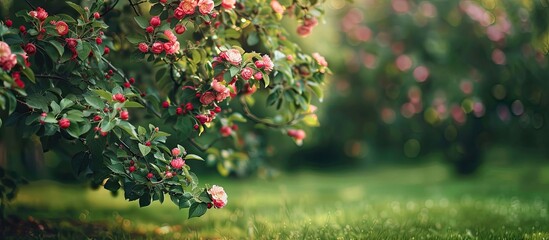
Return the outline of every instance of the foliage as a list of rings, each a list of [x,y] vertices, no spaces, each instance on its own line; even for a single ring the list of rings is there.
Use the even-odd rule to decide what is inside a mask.
[[[334,84],[332,96],[328,102],[330,114],[322,123],[334,126],[332,132],[324,131],[324,142],[342,142],[341,147],[349,157],[366,158],[379,149],[395,148],[411,159],[436,149],[444,149],[450,161],[454,162],[459,173],[473,173],[480,163],[480,154],[485,146],[494,142],[503,142],[534,147],[544,147],[547,140],[546,124],[548,107],[546,75],[548,71],[545,44],[546,27],[541,26],[546,19],[547,7],[537,1],[415,1],[393,0],[389,1],[361,1],[343,8],[335,14],[340,24],[339,38],[343,47],[333,54],[333,59],[340,55],[341,64],[333,68],[342,73]],[[342,127],[341,121],[351,122]]]
[[[105,21],[118,3],[99,0],[80,4],[65,2],[70,11],[49,15],[46,6],[19,11],[15,15],[22,24],[16,28],[11,17],[0,24],[1,50],[1,70],[0,108],[7,112],[6,124],[15,125],[24,136],[38,135],[45,149],[54,149],[65,142],[70,143],[73,156],[71,162],[75,174],[90,177],[94,185],[102,185],[113,193],[123,188],[125,198],[130,201],[138,200],[141,207],[147,206],[153,201],[164,202],[166,193],[179,208],[189,208],[189,217],[201,216],[211,207],[222,208],[228,201],[222,187],[199,187],[197,176],[192,172],[188,162],[204,159],[200,156],[186,151],[191,146],[210,153],[222,153],[213,146],[216,140],[232,137],[237,141],[241,140],[235,126],[251,120],[261,125],[278,129],[296,131],[302,124],[303,117],[312,114],[310,104],[314,96],[323,94],[321,88],[327,68],[317,55],[311,56],[301,51],[299,47],[286,39],[287,32],[277,25],[284,15],[294,16],[298,19],[315,19],[322,15],[317,1],[281,1],[276,7],[263,1],[178,1],[155,0],[135,2],[130,0],[128,5],[133,11],[133,25],[125,30],[123,37]],[[121,52],[132,48],[130,61],[153,68],[155,79],[141,79],[138,70],[132,78],[114,62],[108,59],[122,43],[130,48],[118,48]],[[267,106],[275,105],[278,114],[273,119],[256,117],[247,106],[254,102],[255,90],[269,94]],[[235,170],[227,159],[237,162],[247,160],[247,153],[236,149],[209,159],[216,163],[220,172],[225,175]],[[243,111],[234,110],[228,103],[239,98]],[[210,144],[203,146],[198,142],[201,138],[214,139]],[[179,143],[169,147],[169,137],[175,137]],[[257,46],[262,53],[251,50],[251,46]],[[303,134],[298,137],[292,135],[297,141],[305,138]],[[176,36],[190,31],[191,36]]]

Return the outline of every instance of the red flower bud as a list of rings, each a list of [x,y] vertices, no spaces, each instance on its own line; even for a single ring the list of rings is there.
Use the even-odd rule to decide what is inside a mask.
[[[128,169],[130,173],[134,173],[132,172],[136,171],[136,167],[134,166],[130,166]]]
[[[102,41],[101,37],[97,37],[95,40],[98,45],[101,45],[103,40]]]
[[[106,47],[104,49],[104,53],[102,54],[106,55],[110,53],[110,48]]]
[[[176,33],[178,34],[182,34],[186,31],[186,27],[182,25],[176,25],[175,30]]]
[[[22,24],[19,28],[19,31],[24,34],[26,33],[26,27],[23,25]]]
[[[124,82],[123,85],[125,88],[130,88],[131,86],[132,85],[128,82]]]
[[[13,23],[12,20],[9,19],[5,21],[5,25],[8,27],[12,27]]]
[[[151,18],[149,24],[150,22],[150,26],[154,27],[158,27],[161,23],[161,21],[159,17],[157,16],[155,16]]]
[[[94,12],[93,15],[95,19],[99,19],[101,16],[98,12]]]
[[[176,108],[176,114],[178,115],[182,115],[183,113],[183,109],[181,107],[177,107],[179,108]]]
[[[103,118],[99,115],[95,115],[93,119],[93,121],[99,121]]]
[[[168,108],[170,105],[171,104],[167,101],[163,101],[165,102],[162,102],[162,107],[164,108]]]
[[[120,114],[120,119],[124,120],[128,120],[129,118],[129,112],[125,110],[123,111],[121,111]]]
[[[71,123],[70,124],[70,120],[66,118],[63,118],[58,121],[58,124],[61,129],[65,129],[69,128]]]
[[[35,45],[31,43],[27,43],[24,48],[24,51],[29,55],[34,55],[36,52],[36,47]]]
[[[143,43],[139,43],[138,46],[139,51],[141,51],[143,53],[147,53],[149,49],[148,45],[146,43],[142,42]]]
[[[154,28],[152,26],[148,26],[146,29],[146,32],[149,33],[153,33],[154,32]]]

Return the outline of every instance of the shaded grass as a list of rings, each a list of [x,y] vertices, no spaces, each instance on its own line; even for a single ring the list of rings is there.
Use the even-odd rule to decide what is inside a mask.
[[[111,239],[161,238],[172,239],[414,239],[549,239],[549,178],[549,166],[521,166],[486,168],[475,178],[457,179],[451,176],[444,166],[436,164],[411,167],[388,167],[365,171],[326,173],[302,172],[270,180],[254,179],[239,180],[213,177],[203,178],[203,182],[222,185],[229,194],[229,205],[223,209],[211,209],[203,218],[186,220],[186,211],[179,211],[176,206],[168,202],[140,209],[135,202],[127,203],[122,196],[114,198],[107,190],[91,190],[80,186],[60,184],[46,181],[34,182],[22,188],[17,200],[11,207],[11,213],[25,220],[31,215],[39,224],[46,225],[46,230],[33,233],[32,238],[61,238],[70,239],[87,237]],[[21,237],[13,235],[5,237],[17,239]]]

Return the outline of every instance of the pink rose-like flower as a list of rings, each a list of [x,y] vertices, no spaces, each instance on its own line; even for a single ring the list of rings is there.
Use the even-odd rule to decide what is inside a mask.
[[[212,103],[216,98],[215,94],[213,92],[209,91],[201,95],[200,100],[200,102],[204,105],[208,105]]]
[[[159,54],[163,52],[164,50],[164,46],[162,42],[157,42],[153,43],[153,44],[151,48],[151,52],[155,54]]]
[[[235,66],[240,65],[240,64],[242,60],[242,56],[240,52],[236,49],[231,49],[224,52],[225,54],[222,55],[223,58],[230,63]]]
[[[197,6],[197,2],[193,0],[184,0],[179,4],[179,9],[180,7],[184,14],[189,15],[194,14],[195,10],[195,9]]]
[[[138,46],[139,50],[143,53],[147,53],[148,52],[148,48],[149,48],[147,44],[143,42],[141,43],[139,43]]]
[[[315,53],[312,54],[312,56],[317,62],[320,66],[322,66],[327,67],[328,65],[328,64],[324,57],[320,55],[321,54],[315,52]]]
[[[262,63],[263,61],[265,71],[272,71],[274,67],[274,64],[268,55],[263,55],[262,58]]]
[[[174,159],[172,159],[170,163],[171,166],[175,169],[183,169],[181,168],[185,165],[185,161],[180,157]]]
[[[236,4],[236,0],[223,0],[221,4],[222,7],[229,10],[230,9],[234,8],[235,4]]]
[[[56,21],[55,27],[57,32],[60,36],[64,36],[64,35],[68,34],[69,30],[69,28],[67,24],[63,21],[58,21],[57,23]]]
[[[270,5],[274,12],[277,13],[282,14],[284,11],[284,7],[276,0],[272,0],[270,3]]]
[[[36,18],[37,18],[37,11],[33,11],[35,10],[31,11],[27,14],[31,17]]]
[[[8,71],[12,69],[17,63],[17,59],[15,54],[11,53],[11,50],[8,44],[4,42],[0,41],[0,67],[6,71]]]
[[[172,42],[164,43],[164,45],[163,43],[164,49],[168,55],[177,53],[180,49],[180,43],[176,41],[177,42]]]
[[[228,197],[226,193],[222,187],[215,185],[213,185],[209,190],[208,188],[207,192],[210,196],[212,200],[215,207],[216,208],[221,208],[225,206],[226,205],[228,201],[227,200]]]
[[[206,15],[210,13],[214,7],[214,3],[213,0],[201,0],[197,2],[199,3],[198,4],[199,10],[202,15]]]
[[[174,11],[174,18],[179,19],[181,19],[186,15],[183,9],[179,7],[177,7]]]
[[[245,80],[249,80],[253,75],[253,69],[249,67],[245,67],[247,68],[242,69],[241,74],[242,78]]]
[[[40,7],[37,7],[36,11],[36,15],[35,17],[42,22],[43,21],[48,17],[48,13],[45,11],[46,10]]]

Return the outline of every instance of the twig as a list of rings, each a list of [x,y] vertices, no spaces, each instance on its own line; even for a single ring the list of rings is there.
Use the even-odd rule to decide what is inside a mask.
[[[66,79],[60,76],[54,75],[44,75],[38,74],[34,76],[37,78],[42,78],[51,79],[64,80]]]
[[[204,146],[200,144],[193,138],[188,138],[188,139],[190,143],[201,151],[204,152],[216,143],[220,138],[218,138],[214,139],[211,143]]]
[[[258,117],[254,114],[251,111],[249,107],[245,101],[243,97],[240,97],[241,103],[244,111],[244,115],[249,119],[257,123],[263,124],[269,127],[276,128],[284,127],[294,125],[296,120],[296,118],[294,118],[286,123],[274,123],[266,121]]]
[[[136,8],[136,6],[133,2],[132,0],[128,0],[130,3],[130,5],[137,16],[141,16],[141,15]]]
[[[34,10],[37,8],[35,7],[27,0],[24,1]]]
[[[128,149],[129,152],[133,155],[137,157],[139,156],[138,154],[134,153],[126,143],[121,139],[119,139],[119,142],[122,143],[123,146],[127,149]]]
[[[117,0],[113,3],[115,4],[113,4],[108,8],[101,14],[99,15],[102,17],[108,13],[113,9],[114,9],[114,7],[118,4],[119,0]]]

